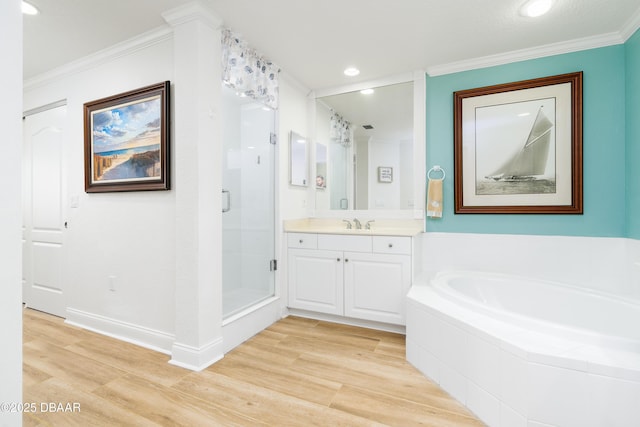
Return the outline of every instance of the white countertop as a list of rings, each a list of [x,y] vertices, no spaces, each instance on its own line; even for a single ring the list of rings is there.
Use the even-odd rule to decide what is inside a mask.
[[[423,220],[402,220],[376,219],[371,224],[371,229],[368,230],[364,228],[367,220],[361,220],[362,225],[362,229],[356,229],[354,224],[352,229],[348,229],[346,224],[342,219],[326,218],[303,218],[305,219],[284,220],[284,232],[331,234],[358,235],[408,236],[413,236],[423,232],[424,223]]]

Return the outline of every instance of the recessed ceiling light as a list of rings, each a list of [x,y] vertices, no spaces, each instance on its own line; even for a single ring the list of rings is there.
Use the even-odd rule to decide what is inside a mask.
[[[29,3],[22,1],[22,6],[21,6],[23,15],[24,14],[30,15],[34,15],[38,14],[38,9]]]
[[[367,89],[361,90],[360,93],[364,95],[369,95],[374,93],[374,89],[369,88]]]
[[[346,69],[345,68],[344,73],[345,75],[351,77],[356,76],[360,74],[360,70],[354,67],[350,67]]]
[[[529,0],[520,8],[520,12],[523,16],[530,17],[538,17],[543,15],[548,12],[551,8],[553,4],[554,0]]]

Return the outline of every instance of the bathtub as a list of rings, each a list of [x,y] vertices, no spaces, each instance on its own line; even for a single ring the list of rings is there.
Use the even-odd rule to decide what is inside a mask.
[[[579,427],[602,427],[640,425],[640,302],[562,284],[494,273],[474,272],[441,272],[431,278],[416,281],[407,295],[407,360],[472,411],[489,426],[512,427],[574,426]]]

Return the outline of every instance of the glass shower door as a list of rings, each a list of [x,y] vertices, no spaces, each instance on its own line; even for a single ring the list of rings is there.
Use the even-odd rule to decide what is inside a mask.
[[[237,96],[232,89],[223,85],[224,113],[223,162],[222,219],[223,241],[223,317],[229,318],[274,295],[275,274],[271,269],[271,262],[275,257],[275,146],[269,142],[275,127],[275,112],[248,98]]]

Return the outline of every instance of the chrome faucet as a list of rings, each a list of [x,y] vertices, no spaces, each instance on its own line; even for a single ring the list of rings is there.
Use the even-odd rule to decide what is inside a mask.
[[[375,222],[375,220],[370,220],[366,222],[365,227],[366,230],[370,230],[371,228],[371,223]]]
[[[356,229],[362,229],[362,226],[360,221],[356,218],[353,219],[353,220],[356,227]]]
[[[345,219],[342,221],[347,223],[347,229],[352,229],[352,225],[350,221]]]

